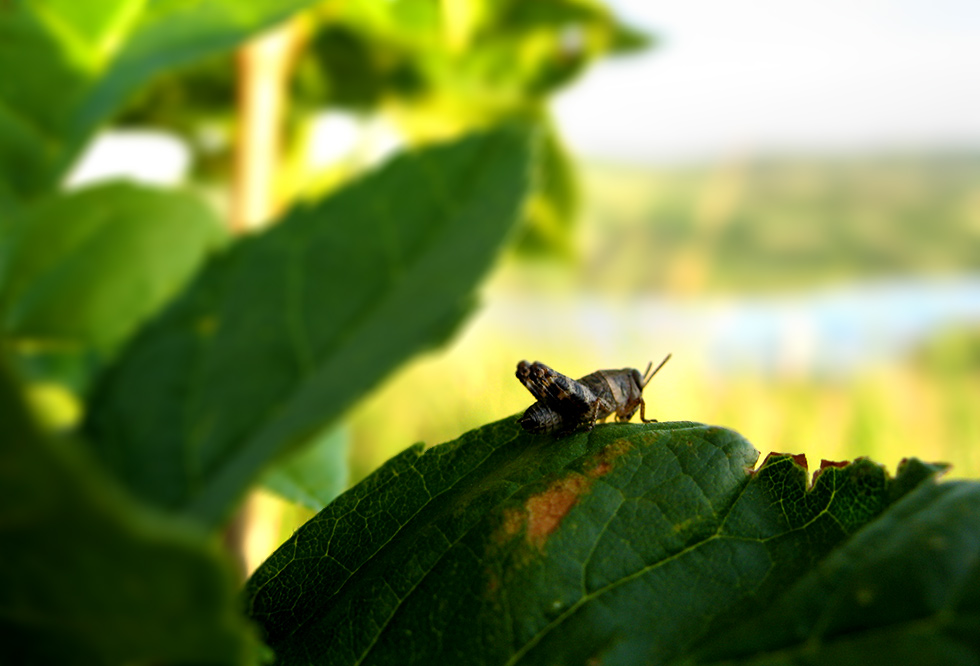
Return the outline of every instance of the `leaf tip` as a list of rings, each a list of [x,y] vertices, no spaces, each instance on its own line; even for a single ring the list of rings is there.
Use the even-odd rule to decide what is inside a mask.
[[[762,469],[776,463],[776,462],[785,458],[791,459],[794,464],[805,472],[808,472],[808,462],[805,454],[797,454],[785,453],[773,451],[768,454],[758,469]]]

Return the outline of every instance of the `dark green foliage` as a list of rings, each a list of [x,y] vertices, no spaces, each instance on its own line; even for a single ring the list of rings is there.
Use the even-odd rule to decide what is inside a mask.
[[[3,664],[245,663],[254,643],[244,620],[238,614],[233,578],[219,550],[200,530],[138,506],[84,455],[76,442],[55,442],[42,435],[31,422],[12,379],[0,365],[0,636]]]
[[[332,25],[328,23],[313,36],[308,57],[300,66],[296,80],[295,98],[321,108],[326,101],[332,107],[350,108],[363,111],[380,105],[388,97],[410,97],[423,91],[424,83],[411,54],[396,44],[377,44],[356,30],[344,25]]]
[[[738,623],[734,629],[713,635],[695,651],[690,663],[927,664],[975,664],[980,650],[980,579],[978,525],[980,518],[980,490],[976,482],[952,482],[939,485],[927,482],[898,501],[874,521],[770,601],[758,616]]]
[[[530,144],[527,130],[511,127],[404,156],[319,204],[298,207],[267,233],[244,240],[210,263],[196,282],[131,344],[95,390],[86,430],[100,459],[135,493],[145,500],[214,525],[224,520],[235,502],[268,462],[296,448],[341,414],[403,360],[446,339],[472,307],[472,291],[490,265],[521,208],[527,188]]]
[[[246,586],[249,615],[261,625],[279,663],[654,664],[698,661],[729,653],[757,658],[761,650],[812,648],[808,640],[827,641],[841,659],[851,654],[835,640],[876,642],[886,662],[901,655],[875,637],[881,628],[904,638],[906,623],[928,618],[921,637],[931,645],[931,656],[977,653],[979,633],[966,631],[977,623],[980,484],[936,484],[931,478],[939,468],[912,461],[902,466],[894,480],[869,460],[823,468],[809,489],[805,470],[791,456],[771,457],[756,473],[750,469],[758,453],[734,432],[696,424],[612,425],[564,439],[527,435],[509,418],[424,453],[416,447],[401,454],[312,519],[259,569]],[[826,613],[856,599],[868,615],[842,614],[832,626]],[[765,636],[768,622],[778,623],[779,632]],[[923,529],[905,530],[907,519]],[[889,582],[900,571],[907,580]]]

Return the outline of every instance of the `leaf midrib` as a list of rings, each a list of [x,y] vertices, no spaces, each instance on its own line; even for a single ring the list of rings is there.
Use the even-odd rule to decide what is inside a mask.
[[[391,307],[391,299],[399,280],[390,273],[383,289],[385,297],[371,301],[350,320],[350,324],[334,338],[333,343],[322,351],[314,363],[314,370],[292,386],[281,399],[267,408],[264,415],[254,423],[249,433],[242,438],[246,444],[232,447],[232,442],[226,442],[223,446],[229,453],[213,460],[205,467],[199,464],[200,471],[196,478],[213,479],[251,448],[276,421],[287,406],[309,390],[319,377],[316,368],[322,367],[327,359],[336,357],[338,350],[345,348],[367,322]],[[411,157],[429,177],[429,187],[435,198],[446,210],[445,223],[436,226],[420,241],[414,257],[404,264],[406,272],[414,272],[444,237],[443,231],[458,223],[459,210],[452,202],[446,187],[436,187],[442,180],[434,177],[428,154],[420,153]],[[498,168],[492,153],[501,151],[501,141],[484,139],[483,143],[468,161],[467,170],[460,178],[460,192],[468,192],[484,180],[486,173]],[[195,484],[189,476],[187,495],[181,503],[181,510],[192,512],[203,490],[191,491]],[[203,365],[210,355],[209,349],[218,336],[212,336],[207,340],[198,357]],[[323,425],[336,418],[348,405],[338,405],[324,421]],[[184,449],[192,454],[191,439],[187,436],[189,423],[184,422]],[[309,328],[304,326],[305,337],[309,338]],[[295,357],[299,352],[291,346],[290,350]]]

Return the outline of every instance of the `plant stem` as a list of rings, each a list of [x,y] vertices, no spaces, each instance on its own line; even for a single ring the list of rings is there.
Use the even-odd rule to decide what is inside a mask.
[[[275,177],[281,161],[282,126],[286,99],[285,91],[299,36],[297,21],[290,21],[275,28],[246,43],[237,53],[238,77],[238,118],[230,222],[231,229],[239,233],[254,229],[269,221],[277,211],[278,205],[275,194]]]
[[[229,226],[234,233],[240,234],[260,227],[274,217],[280,205],[276,198],[275,177],[281,161],[281,143],[286,96],[286,87],[299,41],[299,22],[292,20],[262,34],[246,43],[237,53],[238,82],[238,112],[229,219]],[[234,560],[243,580],[250,573],[246,547],[256,513],[254,496],[248,495],[224,531],[224,546]]]

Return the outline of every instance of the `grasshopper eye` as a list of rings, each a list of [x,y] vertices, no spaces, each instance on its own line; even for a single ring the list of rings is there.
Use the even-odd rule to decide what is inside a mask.
[[[643,377],[640,372],[636,369],[632,369],[631,377],[636,386],[642,389],[645,385],[644,382]]]

